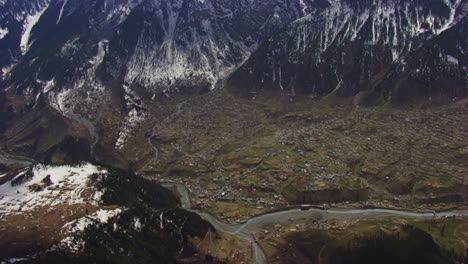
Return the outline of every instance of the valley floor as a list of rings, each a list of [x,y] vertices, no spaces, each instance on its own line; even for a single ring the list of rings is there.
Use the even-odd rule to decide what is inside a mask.
[[[141,171],[146,177],[158,182],[179,182],[185,184],[191,191],[193,206],[207,211],[228,222],[242,222],[255,215],[296,205],[307,204],[323,207],[396,208],[427,211],[466,207],[467,146],[466,141],[468,129],[466,101],[459,101],[449,106],[408,108],[393,106],[357,107],[349,100],[333,98],[321,100],[303,99],[299,101],[274,102],[267,99],[238,99],[221,94],[196,97],[189,102],[185,101],[170,115],[154,124],[154,131],[149,140],[157,156],[148,158]]]

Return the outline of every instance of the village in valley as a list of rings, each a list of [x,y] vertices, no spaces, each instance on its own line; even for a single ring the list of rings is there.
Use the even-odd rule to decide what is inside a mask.
[[[230,105],[217,100],[204,101],[199,99],[199,103],[210,107],[197,107],[196,103],[186,108],[182,108],[179,114],[156,126],[150,143],[158,149],[158,158],[149,161],[141,171],[149,180],[161,183],[169,182],[184,184],[190,191],[192,206],[212,214],[226,223],[242,223],[254,216],[287,208],[307,207],[324,209],[333,208],[374,208],[409,209],[422,211],[443,210],[463,205],[464,196],[462,186],[466,168],[462,165],[460,153],[466,151],[465,144],[462,139],[466,134],[462,120],[466,114],[460,108],[434,110],[430,112],[401,112],[384,108],[355,109],[345,101],[329,102],[314,105],[288,102],[286,106],[271,105],[267,102],[237,101],[238,105]],[[232,122],[224,123],[224,114],[230,115]],[[447,151],[441,153],[441,147]],[[215,107],[216,111],[207,110]]]

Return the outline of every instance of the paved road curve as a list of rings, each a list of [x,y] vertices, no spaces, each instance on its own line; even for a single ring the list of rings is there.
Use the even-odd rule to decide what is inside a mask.
[[[307,210],[293,209],[269,213],[255,217],[243,224],[231,225],[221,222],[210,214],[191,208],[190,196],[189,191],[184,185],[175,183],[164,183],[163,186],[169,188],[175,188],[180,195],[181,203],[182,207],[190,212],[194,212],[213,225],[213,227],[219,231],[235,235],[251,242],[254,248],[255,256],[257,264],[264,264],[268,263],[264,253],[253,237],[252,233],[264,230],[264,225],[277,224],[283,224],[293,220],[312,218],[335,219],[363,219],[380,218],[399,217],[416,218],[433,217],[435,213],[417,213],[404,211],[383,209],[332,209],[328,210],[312,209]],[[436,216],[468,216],[468,210],[462,210],[458,211],[442,212],[436,214]]]

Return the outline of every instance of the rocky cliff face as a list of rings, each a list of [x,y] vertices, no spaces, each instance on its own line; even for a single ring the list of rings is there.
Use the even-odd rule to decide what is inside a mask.
[[[317,97],[331,95],[352,96],[364,91],[372,101],[406,100],[443,94],[453,96],[466,96],[466,24],[467,2],[459,0],[449,1],[370,1],[338,1],[327,9],[310,14],[294,22],[277,34],[268,39],[230,79],[229,84],[234,91],[249,92],[271,91],[285,95],[293,95],[305,94]]]

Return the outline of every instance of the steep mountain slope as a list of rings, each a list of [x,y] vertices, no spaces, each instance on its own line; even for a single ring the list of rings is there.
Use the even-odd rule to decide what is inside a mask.
[[[8,71],[8,67],[20,58],[24,54],[25,54],[34,40],[32,36],[32,32],[34,27],[48,7],[51,0],[37,0],[27,1],[23,0],[17,1],[10,1],[7,0],[0,2],[0,55],[0,67],[3,68],[1,75]]]
[[[366,0],[354,1],[338,1],[323,11],[309,15],[294,22],[286,28],[266,41],[229,80],[229,85],[234,91],[249,92],[272,91],[286,95],[307,94],[313,96],[339,95],[344,96],[353,96],[364,90],[373,100],[386,101],[397,98],[401,100],[435,95],[466,96],[466,37],[468,1],[445,1],[440,0],[426,1],[413,0],[409,1],[370,1]]]
[[[24,91],[52,89],[54,85],[71,85],[78,86],[65,78],[72,70],[76,79],[83,79],[83,75],[95,79],[97,78],[83,69],[99,68],[103,75],[103,84],[120,77],[128,85],[137,84],[150,88],[173,89],[177,81],[190,82],[190,86],[196,86],[197,80],[205,86],[213,88],[217,80],[242,61],[255,49],[258,42],[288,23],[319,7],[328,6],[328,1],[286,1],[276,0],[256,2],[250,1],[146,1],[142,0],[114,1],[88,1],[72,2],[57,0],[49,2],[43,1],[31,6],[34,2],[23,1],[25,6],[17,7],[7,1],[2,16],[2,43],[10,49],[2,49],[2,67],[10,66],[9,63],[19,62],[27,65],[17,68],[33,70],[35,74],[19,88]],[[19,69],[12,72],[10,80],[15,81]],[[24,14],[27,9],[27,15],[17,16],[18,13]],[[62,68],[53,68],[59,64]]]
[[[178,0],[166,1],[132,0],[69,1],[65,0],[39,1],[4,1],[0,16],[1,37],[0,42],[0,67],[2,71],[0,113],[3,130],[8,129],[4,142],[10,142],[9,150],[22,145],[20,150],[25,154],[38,151],[31,143],[23,144],[30,136],[12,127],[33,112],[56,112],[69,122],[87,129],[89,133],[74,133],[74,137],[89,142],[90,155],[94,153],[96,143],[102,140],[102,134],[110,135],[105,144],[106,148],[124,149],[142,122],[149,118],[148,107],[175,92],[184,92],[190,94],[209,91],[213,89],[251,54],[264,39],[289,23],[313,11],[331,5],[325,0],[286,1],[282,0],[256,1],[239,0],[233,1],[194,1]],[[13,139],[9,135],[25,135]],[[42,129],[55,125],[43,124]],[[31,122],[21,127],[31,127]],[[65,135],[56,138],[60,141]]]

